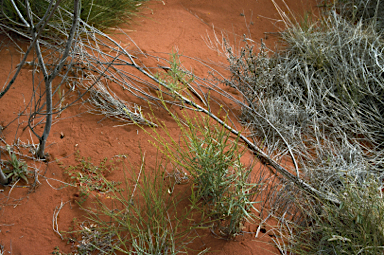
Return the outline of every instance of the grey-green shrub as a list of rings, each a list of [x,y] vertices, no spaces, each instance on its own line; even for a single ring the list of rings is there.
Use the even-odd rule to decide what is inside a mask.
[[[360,24],[352,24],[332,10],[317,23],[305,30],[296,24],[288,27],[281,35],[285,45],[284,49],[272,53],[263,45],[257,53],[253,47],[247,46],[237,55],[228,47],[232,78],[227,84],[240,90],[244,95],[245,100],[249,107],[243,107],[243,119],[252,129],[256,137],[263,137],[263,143],[269,151],[287,151],[287,144],[281,139],[282,135],[305,166],[316,165],[325,160],[329,151],[332,155],[341,154],[348,149],[362,153],[367,161],[374,162],[370,167],[379,173],[381,168],[383,152],[381,145],[384,141],[384,100],[384,78],[383,74],[384,60],[383,50],[384,44],[375,31]]]
[[[384,138],[384,43],[379,25],[381,16],[372,13],[373,4],[377,6],[375,13],[381,12],[382,5],[377,5],[378,1],[337,1],[346,5],[331,5],[321,16],[312,18],[312,23],[300,24],[281,11],[281,17],[287,28],[279,34],[281,43],[275,51],[270,49],[262,42],[258,50],[248,45],[237,53],[227,43],[227,50],[232,76],[226,83],[240,91],[244,97],[242,120],[252,131],[252,137],[273,157],[278,160],[293,153],[298,163],[301,177],[317,189],[335,195],[341,204],[327,202],[309,196],[285,180],[273,184],[273,192],[267,193],[265,205],[271,206],[269,212],[279,219],[281,229],[277,230],[286,243],[280,247],[283,252],[293,251],[299,254],[381,254],[383,250],[382,182],[383,178]],[[355,3],[357,9],[356,13],[347,13],[350,3]]]

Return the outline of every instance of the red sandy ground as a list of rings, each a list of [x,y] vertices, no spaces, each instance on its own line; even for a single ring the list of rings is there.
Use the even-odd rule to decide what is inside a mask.
[[[276,32],[282,24],[278,22],[279,16],[270,0],[165,0],[163,1],[150,1],[142,10],[142,16],[137,17],[131,25],[121,25],[122,28],[144,52],[156,55],[157,52],[170,52],[176,48],[184,55],[218,64],[227,64],[226,59],[208,47],[203,38],[208,35],[213,36],[213,25],[217,34],[225,33],[235,46],[243,39],[243,34],[258,43],[262,37],[272,47],[274,43],[263,32]],[[77,199],[77,190],[73,188],[58,189],[63,185],[59,181],[50,180],[51,187],[44,178],[40,178],[41,185],[31,192],[29,188],[16,187],[12,190],[6,186],[0,194],[0,244],[4,246],[6,254],[18,255],[51,254],[55,246],[59,246],[62,252],[71,252],[71,246],[61,239],[52,229],[52,219],[55,208],[62,202],[72,201],[64,206],[59,215],[58,220],[60,230],[68,230],[74,217],[79,218],[84,214],[73,201]],[[155,164],[155,149],[146,141],[150,138],[134,125],[112,127],[121,123],[108,119],[100,121],[103,117],[84,113],[87,109],[76,106],[65,110],[57,123],[53,125],[48,141],[47,151],[52,159],[58,159],[66,166],[75,164],[74,151],[79,150],[81,156],[90,157],[96,164],[105,157],[109,158],[122,153],[127,154],[133,163],[140,163],[140,155],[139,142],[142,151],[146,152],[146,160],[148,169]],[[237,237],[235,241],[228,241],[217,239],[208,231],[193,243],[192,247],[199,252],[209,247],[217,254],[279,254],[268,236],[261,238],[254,237],[257,226],[248,225],[244,234]],[[23,69],[12,89],[1,99],[0,110],[0,124],[5,125],[17,116],[18,110],[22,108],[28,98],[28,92],[31,87],[31,73]],[[14,70],[20,56],[5,38],[0,56],[0,80],[4,85],[10,71]],[[68,177],[54,160],[47,163],[35,163],[35,167],[47,177],[68,182]],[[18,122],[16,121],[4,130],[2,134],[10,144],[15,137],[20,136],[23,142],[31,141],[28,131],[22,132],[23,124],[16,135]],[[290,7],[296,14],[314,8],[315,0],[285,0]],[[188,69],[193,68],[195,74],[204,77],[208,71],[200,66],[194,66],[194,62],[186,60],[183,64]],[[177,131],[177,126],[166,113],[159,113],[157,117],[165,121],[168,128]],[[128,44],[124,36],[114,33],[113,37],[128,45],[128,49],[135,49],[134,45]],[[118,179],[122,174],[112,172],[113,179]],[[59,138],[61,134],[65,135],[64,139]]]

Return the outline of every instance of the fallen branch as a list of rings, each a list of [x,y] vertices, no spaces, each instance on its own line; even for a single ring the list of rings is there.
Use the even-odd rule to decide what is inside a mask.
[[[59,207],[56,206],[53,214],[53,218],[52,222],[53,224],[53,228],[54,232],[58,234],[61,238],[63,241],[64,239],[60,232],[59,233],[59,229],[57,219],[60,212],[64,206],[66,204],[71,201],[68,201],[64,203],[63,204],[62,200]]]

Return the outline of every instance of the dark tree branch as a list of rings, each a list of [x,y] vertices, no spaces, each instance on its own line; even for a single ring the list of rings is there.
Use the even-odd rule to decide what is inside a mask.
[[[13,84],[18,76],[25,63],[28,56],[32,49],[35,48],[36,43],[42,32],[49,20],[52,16],[54,12],[57,8],[62,0],[58,0],[53,8],[52,7],[54,0],[51,0],[48,8],[40,22],[37,25],[38,31],[37,31],[34,39],[32,39],[31,45],[30,45],[25,53],[23,58],[21,62],[20,62],[16,71],[13,77],[5,88],[1,93],[0,91],[0,99],[3,97]],[[4,0],[1,1],[2,8],[2,12],[4,13],[3,8],[3,2]],[[27,8],[28,12],[29,8]]]
[[[72,22],[72,26],[70,32],[64,52],[60,61],[53,71],[50,75],[48,75],[41,52],[38,42],[35,48],[39,61],[39,66],[43,72],[45,84],[46,102],[46,121],[44,131],[40,139],[39,147],[37,153],[37,157],[41,158],[45,158],[44,152],[47,139],[49,135],[52,124],[52,82],[53,80],[61,70],[69,54],[75,36],[79,21],[80,9],[80,0],[74,0],[74,13]]]

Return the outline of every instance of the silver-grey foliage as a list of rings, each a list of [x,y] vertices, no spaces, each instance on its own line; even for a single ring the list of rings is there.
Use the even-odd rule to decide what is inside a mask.
[[[226,83],[242,92],[249,107],[243,107],[243,120],[253,131],[253,136],[264,138],[263,142],[270,153],[286,154],[289,146],[294,152],[308,178],[319,171],[328,173],[322,177],[326,179],[340,171],[353,171],[357,177],[368,171],[381,175],[383,165],[384,121],[384,44],[375,31],[362,25],[362,23],[352,24],[332,10],[325,18],[307,29],[296,26],[291,26],[281,34],[287,45],[287,49],[273,53],[263,45],[257,54],[251,46],[242,49],[239,56],[235,55],[229,46],[228,50],[231,64],[232,79]],[[332,171],[325,170],[333,167]],[[340,155],[349,155],[341,158]]]
[[[293,20],[275,4],[287,29],[279,34],[285,46],[275,51],[270,50],[262,43],[258,51],[249,45],[241,49],[238,54],[226,43],[227,54],[230,64],[232,78],[225,83],[241,92],[244,99],[242,107],[242,121],[250,130],[249,137],[273,158],[278,162],[293,154],[298,163],[301,177],[314,188],[325,194],[333,194],[339,203],[328,202],[307,194],[285,179],[273,179],[269,182],[270,186],[261,195],[265,206],[262,210],[264,221],[272,217],[278,217],[281,229],[275,230],[289,239],[289,243],[285,243],[278,239],[275,240],[282,254],[287,254],[290,249],[301,242],[303,252],[326,254],[344,252],[355,254],[349,250],[348,246],[364,254],[374,254],[384,246],[377,246],[383,239],[381,223],[376,223],[382,216],[373,211],[382,209],[368,200],[374,197],[381,198],[383,185],[384,131],[384,45],[381,23],[383,5],[379,1],[342,1],[345,5],[334,5],[329,9],[315,22],[304,24]],[[373,236],[377,238],[368,238],[370,242],[364,242],[364,237]],[[347,12],[353,3],[354,13]],[[344,232],[348,235],[348,239],[343,239]],[[337,220],[339,215],[346,218]]]

